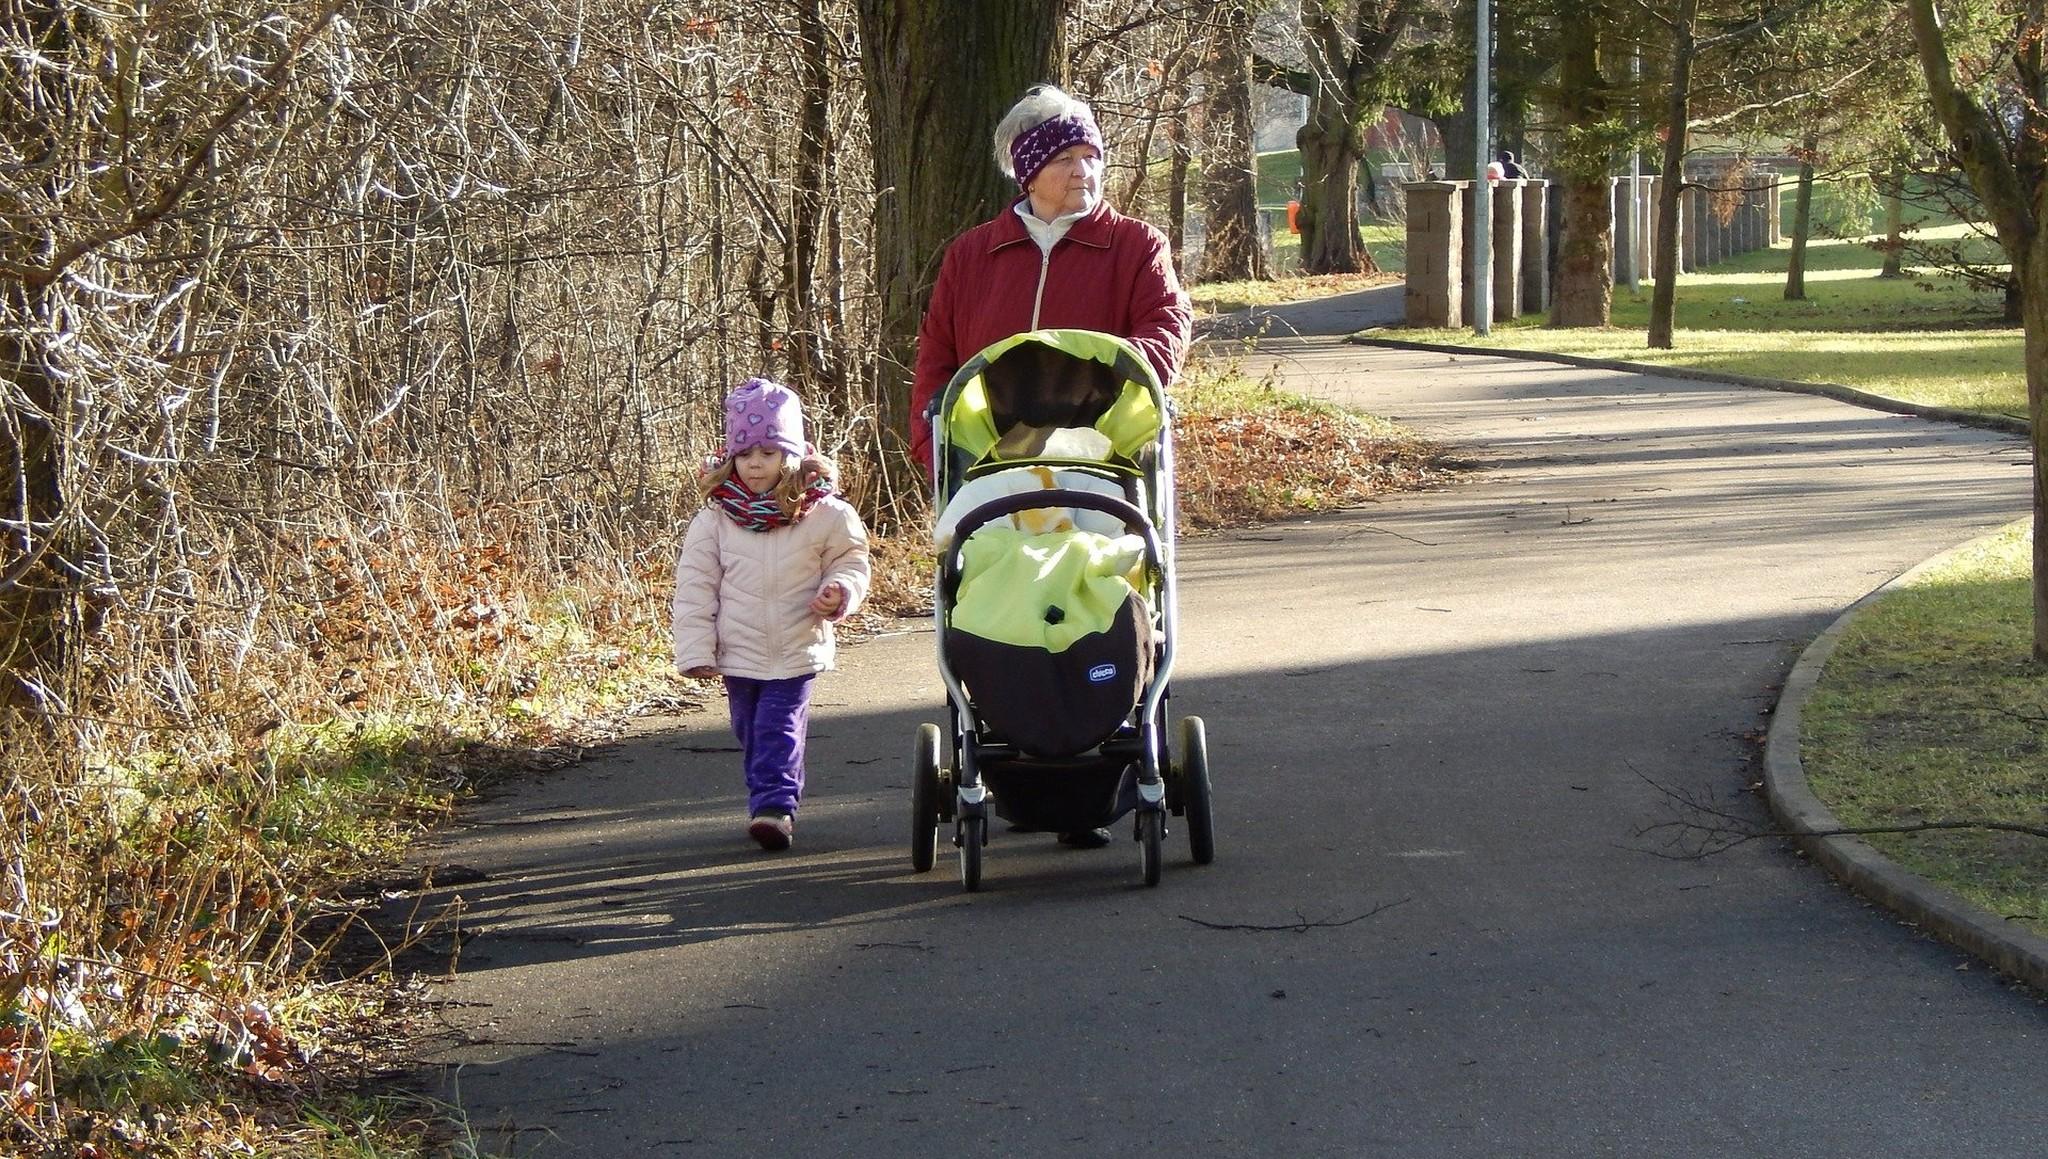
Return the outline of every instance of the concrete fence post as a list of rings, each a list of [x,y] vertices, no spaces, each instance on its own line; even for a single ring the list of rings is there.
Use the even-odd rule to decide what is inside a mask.
[[[1503,179],[1493,185],[1490,224],[1491,228],[1492,298],[1492,321],[1512,321],[1522,314],[1521,248],[1523,236],[1521,217],[1523,179]]]
[[[1633,258],[1632,235],[1625,224],[1628,217],[1628,184],[1626,178],[1614,177],[1609,180],[1609,204],[1611,217],[1610,234],[1613,240],[1610,268],[1610,284],[1620,285],[1626,283],[1626,273]]]
[[[1404,316],[1407,326],[1444,328],[1461,324],[1463,312],[1464,242],[1460,182],[1418,182],[1405,184],[1407,242],[1405,264]]]
[[[1645,175],[1637,177],[1637,237],[1639,242],[1636,255],[1638,282],[1647,281],[1651,278],[1654,250],[1656,202],[1653,193],[1654,178]]]
[[[1530,179],[1522,182],[1520,193],[1521,237],[1520,291],[1522,312],[1527,313],[1547,312],[1549,296],[1548,180]]]
[[[1707,216],[1699,212],[1702,195],[1696,186],[1683,186],[1677,193],[1677,204],[1679,208],[1679,225],[1686,233],[1686,250],[1682,251],[1687,274],[1696,274],[1706,262],[1706,222],[1701,219]]]
[[[1702,216],[1707,245],[1702,262],[1703,267],[1716,265],[1727,256],[1727,225],[1721,220],[1716,203],[1717,190],[1702,190]],[[1718,183],[1719,175],[1707,174],[1707,181]]]

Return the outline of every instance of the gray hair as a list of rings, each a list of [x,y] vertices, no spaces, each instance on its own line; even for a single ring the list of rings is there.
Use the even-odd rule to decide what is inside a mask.
[[[1000,120],[993,133],[994,156],[999,169],[1005,177],[1016,178],[1010,148],[1019,136],[1040,124],[1058,117],[1071,116],[1094,122],[1094,115],[1090,106],[1051,84],[1039,84],[1029,89]]]

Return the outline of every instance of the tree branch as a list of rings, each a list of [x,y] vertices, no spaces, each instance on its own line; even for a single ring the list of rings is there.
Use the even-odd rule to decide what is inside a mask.
[[[1957,85],[1933,0],[1907,0],[1915,44],[1927,80],[1931,103],[1957,154],[1960,166],[1969,174],[1996,226],[2002,244],[2011,255],[2016,247],[2025,248],[2037,226],[2024,185],[1997,124],[1977,100]]]
[[[1664,848],[1641,850],[1668,860],[1698,861],[1757,840],[1895,834],[1971,830],[2009,833],[2048,839],[2048,827],[1988,819],[1944,819],[1888,825],[1844,826],[1804,830],[1766,828],[1689,792],[1662,785],[1629,765],[1632,772],[1678,807],[1678,817],[1639,828],[1634,835],[1639,838],[1660,834]]]
[[[263,73],[260,87],[240,94],[201,135],[180,170],[149,204],[122,222],[80,238],[63,247],[46,264],[27,267],[7,265],[3,273],[39,290],[61,277],[68,267],[101,247],[142,232],[171,214],[206,166],[218,142],[236,123],[283,91],[286,72],[295,64],[309,43],[331,23],[346,0],[330,0],[326,8]]]
[[[1404,898],[1397,901],[1380,904],[1365,912],[1340,920],[1308,920],[1297,912],[1298,921],[1293,923],[1273,924],[1249,924],[1212,922],[1184,914],[1177,915],[1180,919],[1209,929],[1222,930],[1240,930],[1262,932],[1286,932],[1303,933],[1312,929],[1335,928],[1349,925],[1373,916],[1407,902],[1411,898]]]

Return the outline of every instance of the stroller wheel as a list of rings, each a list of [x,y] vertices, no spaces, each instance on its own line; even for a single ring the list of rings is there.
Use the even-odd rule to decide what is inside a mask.
[[[983,816],[963,817],[959,823],[960,871],[963,890],[974,893],[980,889],[982,870],[982,856],[986,838],[987,817]]]
[[[1179,721],[1179,759],[1177,763],[1192,860],[1198,864],[1209,864],[1214,858],[1213,815],[1204,723],[1199,716],[1186,716]]]
[[[922,873],[931,870],[935,862],[939,814],[940,772],[940,731],[935,724],[925,723],[918,728],[913,756],[911,820],[911,859],[914,872]]]
[[[1163,843],[1166,815],[1162,809],[1145,809],[1137,813],[1137,836],[1141,847],[1143,882],[1148,887],[1158,886],[1160,880],[1163,856]]]

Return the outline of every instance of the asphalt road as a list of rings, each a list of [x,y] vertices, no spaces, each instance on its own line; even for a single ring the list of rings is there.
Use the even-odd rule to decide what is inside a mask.
[[[1253,359],[1302,391],[1357,403],[1460,445],[1479,468],[1460,484],[1343,513],[1186,544],[1175,706],[1206,717],[1216,780],[1219,858],[1194,868],[1176,832],[1162,886],[1142,888],[1135,845],[1074,852],[1041,835],[995,834],[982,894],[960,892],[949,846],[932,874],[909,873],[907,759],[916,722],[943,718],[924,625],[851,649],[816,697],[810,796],[790,855],[761,855],[743,841],[738,764],[718,713],[655,722],[595,759],[479,805],[437,852],[491,876],[463,888],[470,931],[454,980],[437,988],[451,1029],[427,1083],[470,1108],[488,1143],[538,1156],[1027,1154],[1509,1156],[2040,1156],[2048,1139],[2048,1004],[1851,896],[1779,841],[1757,841],[1702,861],[1660,857],[1647,827],[1678,818],[1677,793],[1768,823],[1752,792],[1754,736],[1792,659],[1842,608],[1918,559],[2025,513],[2026,455],[2016,439],[1793,395],[1481,357],[1366,349],[1309,339],[1267,342]]]

